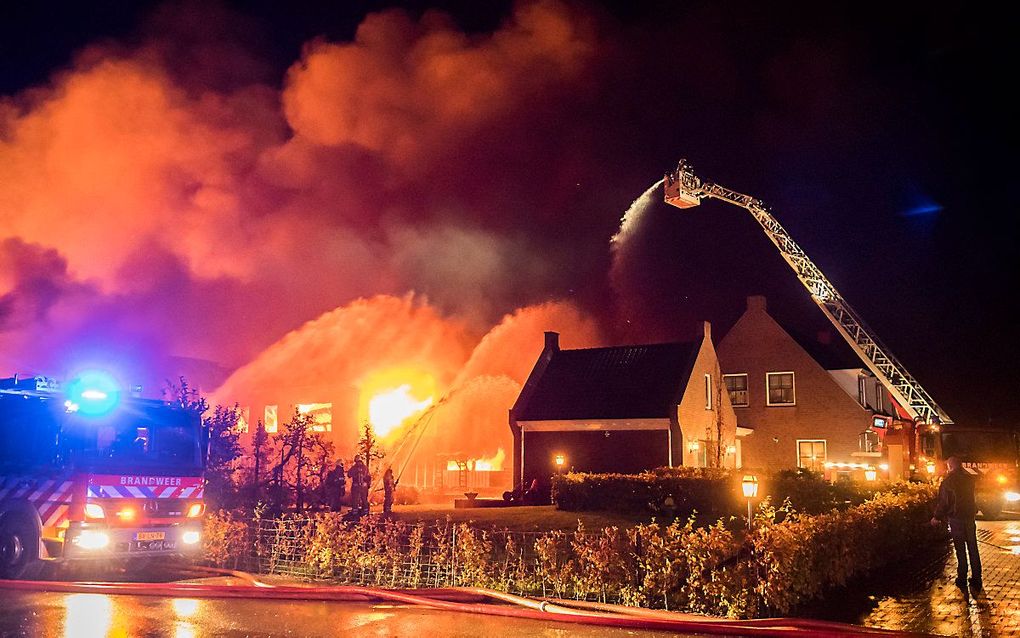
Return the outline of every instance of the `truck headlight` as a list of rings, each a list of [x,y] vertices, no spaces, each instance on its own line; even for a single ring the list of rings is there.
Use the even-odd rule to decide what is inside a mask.
[[[205,507],[203,503],[194,503],[189,506],[186,515],[190,518],[194,518],[202,515],[205,511]]]
[[[103,532],[92,530],[82,530],[73,540],[74,544],[86,550],[97,550],[105,548],[110,542],[109,536]]]
[[[193,545],[199,542],[200,538],[200,532],[194,530],[190,530],[183,533],[181,539],[184,544],[189,545]]]
[[[1011,491],[1005,493],[1004,497],[1007,502],[1015,502],[1020,501],[1020,493]]]

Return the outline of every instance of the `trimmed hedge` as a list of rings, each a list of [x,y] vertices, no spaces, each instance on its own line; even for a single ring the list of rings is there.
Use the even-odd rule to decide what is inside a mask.
[[[348,523],[334,512],[301,519],[286,517],[263,522],[255,536],[254,554],[263,569],[318,578],[394,587],[478,586],[531,595],[573,597],[744,618],[784,614],[861,574],[911,555],[903,548],[919,548],[945,539],[945,531],[928,525],[935,488],[927,484],[899,484],[860,505],[819,515],[803,515],[765,503],[757,510],[752,532],[728,528],[721,520],[710,526],[697,526],[692,518],[667,525],[639,525],[627,531],[612,527],[590,533],[581,527],[573,533],[558,531],[541,534],[505,533],[476,529],[467,524],[427,526],[375,520]],[[238,564],[253,556],[243,521],[212,515],[206,521],[207,550],[207,560],[219,564]]]
[[[666,515],[670,514],[665,505],[667,497],[673,498],[673,514],[685,518],[695,512],[713,518],[728,516],[738,512],[741,501],[736,500],[741,488],[730,472],[718,469],[681,467],[677,468],[663,468],[639,474],[600,474],[570,473],[554,476],[552,486],[552,498],[558,509],[569,511],[605,510],[634,513],[652,512]]]
[[[686,518],[696,512],[702,517],[713,519],[743,513],[745,502],[740,484],[745,471],[704,468],[662,468],[639,474],[604,474],[570,473],[553,477],[552,496],[557,508],[566,511],[586,511],[601,510],[634,513],[651,513],[661,516]],[[759,497],[769,496],[774,503],[782,503],[788,499],[795,510],[804,513],[815,514],[859,504],[887,485],[875,483],[868,486],[846,482],[830,483],[816,473],[803,470],[788,470],[770,474],[756,473],[760,481]],[[673,498],[673,508],[667,506],[667,498]]]

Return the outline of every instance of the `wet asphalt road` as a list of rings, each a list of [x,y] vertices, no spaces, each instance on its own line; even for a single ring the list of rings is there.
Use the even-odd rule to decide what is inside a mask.
[[[268,636],[341,636],[353,638],[398,637],[441,637],[536,636],[563,638],[631,636],[645,638],[674,635],[669,633],[600,628],[588,626],[439,611],[387,603],[367,603],[174,598],[96,594],[33,592],[0,589],[0,637],[114,638],[142,636],[182,638]],[[78,568],[65,566],[47,574],[48,580],[126,582],[204,582],[212,584],[237,583],[231,578],[193,579],[194,574],[179,569],[173,564],[156,563],[134,571],[82,563]]]
[[[646,638],[674,635],[668,633],[610,629],[567,624],[445,612],[385,604],[241,600],[237,599],[199,599],[26,592],[0,590],[0,636],[48,636],[70,638],[106,638],[136,636],[167,636],[176,638],[265,636],[424,637],[536,636],[559,637],[632,636]]]

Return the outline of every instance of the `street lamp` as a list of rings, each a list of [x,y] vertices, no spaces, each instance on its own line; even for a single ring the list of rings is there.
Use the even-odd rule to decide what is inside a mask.
[[[565,455],[561,453],[557,453],[554,458],[555,465],[557,466],[557,473],[561,472],[563,467],[565,464]]]
[[[756,498],[758,493],[759,483],[758,478],[754,475],[745,475],[742,480],[742,491],[744,496],[747,501],[747,509],[748,529],[750,530],[752,526],[752,499]]]

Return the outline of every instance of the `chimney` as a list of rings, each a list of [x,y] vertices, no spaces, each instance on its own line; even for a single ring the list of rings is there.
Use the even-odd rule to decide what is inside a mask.
[[[755,310],[766,311],[766,297],[761,295],[753,295],[747,297],[747,311]]]
[[[703,333],[705,339],[711,341],[711,324],[707,320],[703,322]]]
[[[554,352],[559,351],[559,333],[552,331],[545,331],[545,350]]]

